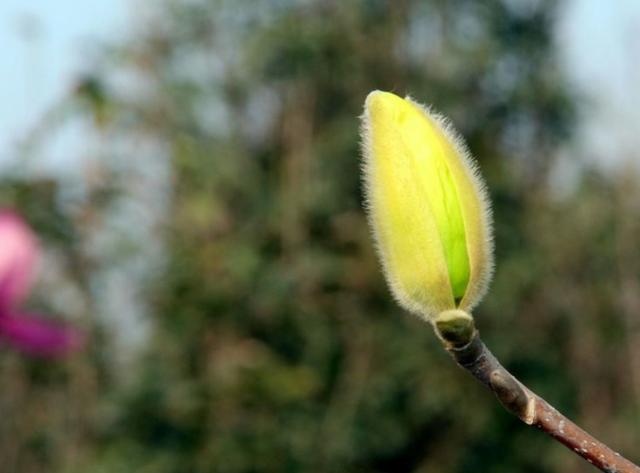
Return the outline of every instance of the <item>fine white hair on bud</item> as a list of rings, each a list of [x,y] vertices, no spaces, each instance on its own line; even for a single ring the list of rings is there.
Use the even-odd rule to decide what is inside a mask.
[[[403,308],[429,319],[444,311],[458,309],[470,312],[486,292],[493,270],[493,250],[490,205],[485,186],[475,162],[463,141],[448,120],[409,98],[404,99],[388,92],[374,91],[367,96],[361,125],[364,184],[368,217],[386,278],[394,296]]]

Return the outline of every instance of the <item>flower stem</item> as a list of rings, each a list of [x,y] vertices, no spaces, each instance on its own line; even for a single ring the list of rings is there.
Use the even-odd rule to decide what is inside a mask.
[[[463,312],[456,310],[440,314],[434,322],[435,329],[448,351],[458,364],[491,390],[506,409],[522,420],[525,424],[537,427],[567,447],[604,472],[609,473],[640,473],[640,468],[583,430],[559,412],[548,403],[525,386],[503,367],[482,341],[471,317]]]

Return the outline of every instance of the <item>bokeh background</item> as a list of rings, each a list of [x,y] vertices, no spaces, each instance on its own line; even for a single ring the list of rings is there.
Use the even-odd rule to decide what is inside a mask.
[[[456,0],[308,0],[25,2],[7,0],[0,9],[3,48],[0,123],[0,204],[18,210],[36,231],[46,251],[36,289],[27,305],[82,328],[90,337],[84,350],[61,360],[34,359],[0,346],[0,461],[2,472],[171,473],[328,472],[581,472],[592,468],[541,433],[523,426],[448,358],[429,327],[393,304],[376,260],[363,213],[359,171],[358,120],[366,94],[374,88],[409,94],[448,115],[466,138],[487,180],[494,209],[497,268],[495,279],[475,318],[486,342],[509,369],[566,414],[635,461],[640,461],[640,202],[638,171],[640,135],[640,9],[634,1]]]

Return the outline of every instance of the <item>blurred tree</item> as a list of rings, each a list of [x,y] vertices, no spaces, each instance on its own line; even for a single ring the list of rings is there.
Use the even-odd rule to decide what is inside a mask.
[[[106,135],[154,141],[169,165],[172,185],[166,218],[159,233],[167,252],[165,268],[147,287],[155,318],[151,345],[127,385],[114,383],[113,369],[94,359],[102,388],[95,392],[94,411],[83,418],[91,434],[59,471],[180,473],[185,472],[512,472],[581,471],[582,464],[541,435],[521,427],[447,358],[427,325],[397,309],[384,285],[362,210],[358,150],[358,119],[366,93],[375,88],[408,93],[450,116],[469,143],[488,182],[495,210],[498,271],[488,297],[476,312],[487,343],[516,374],[570,415],[631,455],[640,433],[626,345],[631,330],[615,312],[618,282],[615,262],[615,202],[607,199],[610,184],[589,173],[563,201],[550,191],[557,147],[569,135],[573,115],[552,55],[553,1],[416,1],[229,1],[195,0],[187,2],[168,1],[150,6],[138,35],[105,51],[103,62],[74,92],[82,107],[73,111]],[[110,184],[127,176],[109,172],[102,181]]]

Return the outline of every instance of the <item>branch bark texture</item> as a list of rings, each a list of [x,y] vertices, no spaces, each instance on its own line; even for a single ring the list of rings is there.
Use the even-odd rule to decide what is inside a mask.
[[[461,367],[465,369],[493,392],[504,407],[522,420],[525,424],[537,427],[604,472],[609,473],[640,473],[640,468],[579,427],[525,386],[503,367],[482,341],[474,325],[473,318],[464,312],[456,310],[443,313],[437,317],[434,324],[436,332],[443,342],[447,350]]]

